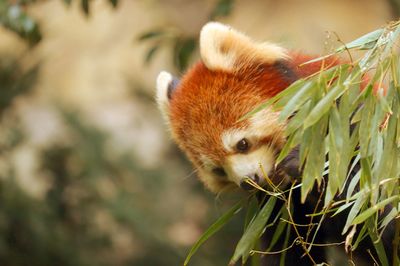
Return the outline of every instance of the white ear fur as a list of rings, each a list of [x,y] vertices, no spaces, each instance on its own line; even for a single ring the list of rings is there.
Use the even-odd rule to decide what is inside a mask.
[[[247,36],[227,26],[217,22],[208,22],[202,29],[200,35],[200,54],[205,65],[211,70],[222,70],[232,72],[238,70],[245,65],[255,61],[262,63],[273,63],[277,60],[287,58],[286,50],[274,44],[268,43],[259,43],[254,41]]]
[[[161,71],[157,78],[156,84],[156,88],[157,92],[156,93],[156,99],[158,106],[162,113],[164,117],[164,118],[168,118],[169,106],[169,99],[168,95],[169,91],[169,88],[173,81],[173,76],[169,73],[165,71]]]

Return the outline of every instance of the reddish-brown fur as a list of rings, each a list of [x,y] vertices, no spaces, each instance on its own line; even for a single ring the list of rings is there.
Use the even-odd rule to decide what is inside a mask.
[[[219,165],[228,153],[222,148],[221,135],[225,130],[232,129],[232,125],[238,129],[246,125],[247,121],[237,122],[240,118],[262,102],[270,98],[285,89],[296,79],[310,75],[320,70],[322,66],[322,61],[299,66],[303,63],[312,59],[312,57],[296,53],[290,54],[291,59],[283,61],[279,64],[259,64],[255,63],[239,71],[232,73],[220,71],[210,71],[201,61],[194,65],[184,76],[175,92],[170,103],[170,118],[172,131],[181,148],[185,151],[198,166],[200,165],[199,154],[205,155]],[[336,58],[325,60],[324,66],[330,66],[340,63]]]

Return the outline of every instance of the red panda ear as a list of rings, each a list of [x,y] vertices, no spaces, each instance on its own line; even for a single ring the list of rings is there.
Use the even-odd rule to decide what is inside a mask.
[[[203,26],[200,35],[200,53],[203,61],[209,70],[221,70],[230,72],[234,72],[252,63],[273,63],[278,60],[287,58],[286,50],[274,44],[268,43],[259,43],[252,40],[247,36],[227,26],[217,22],[211,22]]]
[[[169,101],[170,101],[177,86],[179,82],[177,78],[174,77],[169,73],[165,71],[161,71],[157,78],[156,85],[157,92],[156,93],[156,100],[159,107],[159,108],[166,119],[168,117],[169,109]]]

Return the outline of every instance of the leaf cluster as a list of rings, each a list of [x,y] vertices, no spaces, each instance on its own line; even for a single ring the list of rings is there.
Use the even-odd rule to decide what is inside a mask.
[[[398,265],[399,261],[397,251],[399,246],[398,225],[393,246],[394,253],[393,258],[387,258],[380,237],[388,224],[399,216],[400,140],[399,106],[400,96],[400,70],[398,48],[398,42],[400,30],[399,22],[393,22],[386,27],[367,34],[339,48],[332,54],[315,59],[305,64],[321,61],[323,66],[319,72],[310,77],[296,81],[284,91],[254,109],[246,118],[267,107],[279,112],[281,121],[287,123],[286,130],[287,141],[278,158],[276,164],[285,158],[293,148],[300,147],[300,166],[303,171],[300,186],[302,202],[306,201],[313,188],[317,186],[323,189],[322,211],[310,215],[320,217],[320,221],[330,218],[326,214],[340,215],[346,210],[348,214],[341,234],[347,234],[345,246],[347,250],[355,250],[363,238],[370,237],[373,241],[381,265]],[[268,191],[269,199],[263,208],[254,213],[252,218],[237,246],[231,261],[232,265],[241,258],[245,262],[250,255],[258,253],[267,254],[270,250],[254,251],[261,234],[271,223],[276,225],[273,238],[282,237],[286,238],[285,233],[293,226],[296,232],[296,226],[291,219],[291,199],[284,197],[276,187],[272,193]],[[332,67],[324,63],[327,57],[335,57],[342,53],[349,54],[354,50],[365,50],[364,55],[355,61],[346,62]],[[270,217],[276,196],[284,201],[286,207],[281,210],[277,220],[271,221]],[[306,241],[299,238],[306,254],[313,244],[313,235]],[[296,243],[285,243],[288,249]],[[284,250],[282,250],[282,264],[284,260]],[[225,219],[216,223],[226,223]],[[208,231],[207,238],[211,235]]]

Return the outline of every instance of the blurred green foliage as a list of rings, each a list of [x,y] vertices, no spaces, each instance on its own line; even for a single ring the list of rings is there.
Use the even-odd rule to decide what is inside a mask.
[[[0,116],[4,110],[8,108],[16,98],[18,95],[26,93],[31,90],[36,81],[37,75],[38,75],[39,65],[36,65],[25,71],[21,69],[21,65],[14,59],[7,56],[7,55],[0,56],[0,70],[1,91],[0,104]]]
[[[0,69],[0,84],[11,84],[20,89],[11,94],[1,85],[0,98],[10,97],[2,110],[15,119],[14,126],[3,128],[0,138],[0,163],[8,166],[0,171],[0,265],[179,265],[184,259],[184,250],[170,243],[165,231],[176,219],[173,214],[179,215],[179,210],[165,209],[165,191],[172,188],[165,182],[173,178],[167,168],[173,164],[189,171],[188,166],[176,149],[171,151],[165,165],[155,169],[143,168],[133,153],[111,154],[106,147],[109,140],[109,133],[100,130],[81,118],[80,112],[73,112],[61,109],[60,114],[70,135],[67,142],[61,141],[47,146],[40,150],[38,155],[40,164],[37,174],[34,178],[46,181],[50,186],[43,198],[36,198],[27,193],[16,180],[16,170],[9,155],[26,144],[26,137],[17,117],[12,110],[12,99],[24,96],[35,83],[38,73],[39,66],[25,72],[21,70],[18,61],[0,65],[5,67]],[[233,231],[237,233],[238,220],[217,239],[202,251],[204,256],[194,261],[193,265],[204,265],[225,264],[228,252],[233,246],[223,245],[222,241],[234,237]],[[121,255],[116,238],[122,234],[130,240],[122,247],[129,250]],[[14,71],[9,71],[9,66],[13,66]]]
[[[161,47],[166,46],[170,48],[174,65],[179,72],[182,72],[187,69],[192,55],[196,51],[198,42],[198,36],[188,36],[178,29],[167,27],[159,27],[144,32],[136,38],[140,42],[151,42],[150,47],[147,52],[144,59],[145,63],[149,63],[154,57]],[[209,20],[215,20],[227,16],[231,13],[234,6],[234,0],[218,0],[209,15]]]
[[[0,24],[6,28],[14,32],[27,41],[31,45],[35,45],[41,40],[42,36],[40,32],[39,26],[35,19],[30,16],[26,13],[26,6],[37,1],[34,0],[16,1],[0,0]]]
[[[0,0],[0,25],[1,25],[15,33],[25,40],[28,44],[32,46],[38,43],[42,38],[42,34],[40,30],[40,27],[36,19],[28,14],[27,9],[29,5],[39,2],[44,0],[16,0],[12,1],[8,0]],[[59,0],[64,2],[68,7],[75,2],[80,1],[80,5],[82,10],[86,15],[90,15],[90,9],[92,0]],[[118,4],[118,0],[107,0],[115,9]]]
[[[66,137],[34,150],[38,166],[28,181],[19,180],[19,166],[13,161],[15,153],[30,146],[29,136],[18,110],[18,98],[27,101],[35,94],[33,90],[41,74],[41,63],[36,63],[27,68],[25,56],[15,57],[0,55],[0,265],[77,265],[179,265],[183,263],[188,248],[172,241],[169,229],[175,222],[179,224],[185,204],[190,204],[192,198],[186,198],[177,204],[170,206],[166,194],[176,190],[174,182],[168,180],[176,180],[176,168],[187,174],[193,171],[176,147],[171,147],[163,161],[157,168],[143,167],[135,152],[112,153],[109,148],[111,133],[98,128],[83,118],[82,111],[59,107],[53,103],[65,129]],[[17,34],[31,46],[39,43],[43,39],[38,22],[29,15],[29,6],[42,1],[38,0],[13,1],[0,0],[0,25]],[[202,255],[193,258],[191,265],[225,265],[243,226],[240,219],[234,220],[221,231],[218,238],[213,238],[197,252]],[[196,47],[194,38],[181,38],[175,42],[178,52],[174,57],[183,68]],[[190,182],[190,197],[201,197],[209,206],[213,206],[214,197],[210,195],[206,198],[199,182]],[[68,6],[77,3],[85,15],[90,15],[92,1],[82,0],[61,0]],[[35,180],[47,185],[41,197],[34,196],[26,190]],[[220,210],[207,212],[199,226],[205,228]],[[134,97],[143,92],[139,89],[132,88]],[[113,7],[117,7],[119,1],[107,0]],[[141,97],[142,102],[147,104],[148,98]],[[222,204],[217,207],[223,210],[226,206]]]
[[[94,0],[80,0],[80,5],[83,12],[87,15],[91,14],[90,13],[90,8],[91,2]],[[106,0],[115,8],[116,8],[118,4],[118,0]],[[63,0],[65,4],[69,5],[68,6],[72,4],[73,0]]]

